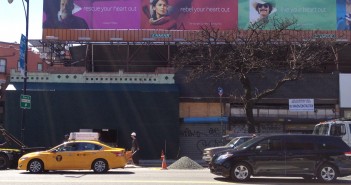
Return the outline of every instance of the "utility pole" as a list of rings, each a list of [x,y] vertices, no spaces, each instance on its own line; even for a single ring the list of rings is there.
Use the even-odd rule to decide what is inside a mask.
[[[23,80],[24,78],[23,85],[23,96],[26,96],[27,92],[27,72],[28,54],[28,41],[29,23],[29,0],[24,0],[22,0],[23,7],[24,9],[26,25],[25,35],[26,36],[21,38],[21,42],[24,41],[24,46],[22,51],[24,55],[24,59],[23,64],[24,62],[23,71],[23,76],[24,74]],[[25,121],[26,108],[22,108],[21,125],[21,141],[24,142]],[[14,1],[12,0],[8,0],[8,3],[10,4]],[[24,2],[24,1],[26,2],[26,6]],[[21,59],[20,57],[20,61],[21,63]]]

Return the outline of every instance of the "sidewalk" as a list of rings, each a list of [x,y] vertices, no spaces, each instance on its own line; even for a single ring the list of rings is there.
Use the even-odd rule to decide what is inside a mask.
[[[130,168],[145,167],[161,167],[162,165],[162,161],[160,160],[140,160],[140,165],[137,166],[132,164],[128,164],[127,163],[126,168]],[[194,160],[195,162],[204,167],[208,167],[208,164],[203,160]],[[168,166],[175,162],[177,160],[166,160],[167,166]]]

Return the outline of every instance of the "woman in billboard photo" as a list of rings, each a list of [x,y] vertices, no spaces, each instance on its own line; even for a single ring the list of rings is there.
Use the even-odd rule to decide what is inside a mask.
[[[150,21],[150,24],[162,24],[165,20],[168,15],[167,16],[168,9],[167,11],[168,5],[168,0],[152,0],[151,4],[152,10]]]
[[[144,8],[143,12],[150,15],[149,22],[151,28],[158,28],[171,30],[172,29],[176,29],[177,27],[176,21],[170,15],[172,8],[169,4],[169,0],[150,0],[150,8]]]

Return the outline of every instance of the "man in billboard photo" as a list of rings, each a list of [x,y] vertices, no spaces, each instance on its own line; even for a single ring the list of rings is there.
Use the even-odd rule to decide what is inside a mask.
[[[252,0],[252,7],[257,14],[255,13],[257,15],[249,15],[252,17],[250,22],[253,24],[256,22],[264,21],[268,21],[269,15],[270,15],[275,12],[276,12],[275,4],[274,0]]]
[[[50,13],[52,12],[46,12],[47,14],[47,18],[43,25],[43,28],[47,28],[68,29],[89,29],[88,25],[84,19],[80,17],[73,15],[74,4],[73,0],[60,0],[59,8],[58,12],[54,13],[56,12]],[[53,4],[49,4],[52,5],[53,7]]]

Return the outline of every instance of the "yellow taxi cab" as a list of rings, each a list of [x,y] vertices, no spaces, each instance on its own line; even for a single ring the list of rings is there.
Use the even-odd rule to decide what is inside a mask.
[[[21,157],[18,161],[18,170],[25,170],[31,173],[39,173],[46,172],[52,170],[92,170],[96,173],[104,173],[111,169],[120,168],[124,168],[128,160],[131,156],[129,152],[126,152],[124,148],[115,148],[96,140],[72,140],[63,143],[53,148],[46,151],[35,152],[26,154]]]

